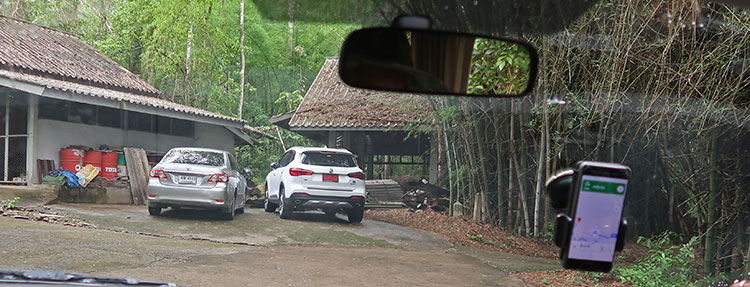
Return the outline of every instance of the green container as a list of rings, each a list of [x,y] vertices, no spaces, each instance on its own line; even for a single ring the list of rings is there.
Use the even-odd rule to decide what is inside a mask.
[[[126,165],[125,155],[122,153],[118,153],[118,160],[117,165]]]

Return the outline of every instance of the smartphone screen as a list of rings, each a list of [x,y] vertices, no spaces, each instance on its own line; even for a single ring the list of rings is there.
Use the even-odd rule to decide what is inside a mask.
[[[628,180],[624,178],[619,178],[582,174],[580,188],[573,221],[573,228],[567,258],[578,260],[608,262],[612,263],[614,255]]]

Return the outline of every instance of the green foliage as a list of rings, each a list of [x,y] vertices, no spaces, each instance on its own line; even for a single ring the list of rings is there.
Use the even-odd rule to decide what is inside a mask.
[[[16,208],[16,206],[18,202],[20,199],[21,198],[17,196],[12,199],[2,200],[2,202],[0,202],[0,211],[4,211]]]
[[[266,138],[257,139],[259,143],[253,146],[247,145],[235,148],[235,153],[237,156],[238,163],[241,167],[251,169],[253,182],[260,184],[264,182],[266,176],[270,170],[270,164],[278,161],[284,151],[279,141]],[[295,133],[292,133],[281,129],[280,131],[288,148],[294,146],[309,146],[313,144],[307,139]]]
[[[481,241],[483,237],[483,235],[479,233],[478,233],[474,235],[469,234],[469,239],[476,241]]]
[[[528,85],[529,75],[530,56],[525,48],[519,45],[502,41],[480,39],[476,41],[474,46],[475,52],[472,62],[472,70],[469,81],[468,92],[482,94],[516,94],[525,90]]]
[[[301,90],[295,90],[292,92],[284,92],[280,93],[278,98],[274,102],[274,104],[285,107],[287,111],[291,111],[296,109],[296,108],[301,102],[303,98]]]
[[[700,241],[698,237],[693,237],[686,243],[679,245],[673,245],[672,240],[679,237],[676,233],[666,232],[648,239],[640,236],[637,243],[645,247],[649,250],[648,255],[639,259],[637,263],[623,268],[619,268],[614,271],[619,274],[623,283],[629,283],[635,286],[688,286],[693,284],[692,277],[699,273],[694,261],[695,257],[695,248]]]

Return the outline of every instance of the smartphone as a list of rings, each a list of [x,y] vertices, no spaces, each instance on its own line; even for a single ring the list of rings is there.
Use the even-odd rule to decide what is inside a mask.
[[[562,263],[565,268],[591,271],[608,272],[612,269],[614,256],[630,174],[629,167],[619,164],[587,161],[581,161],[576,165],[571,194],[569,215],[572,220],[572,227],[569,231],[566,245],[562,252]]]

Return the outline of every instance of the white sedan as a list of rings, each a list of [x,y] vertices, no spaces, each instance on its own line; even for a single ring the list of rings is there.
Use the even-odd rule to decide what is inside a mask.
[[[279,207],[280,218],[289,219],[294,211],[314,210],[319,209],[330,215],[334,215],[339,212],[347,214],[350,223],[357,223],[362,221],[365,201],[365,174],[358,166],[353,154],[346,149],[292,147],[284,153],[278,163],[271,163],[271,172],[267,175],[265,188],[266,192],[265,212],[273,212]]]

